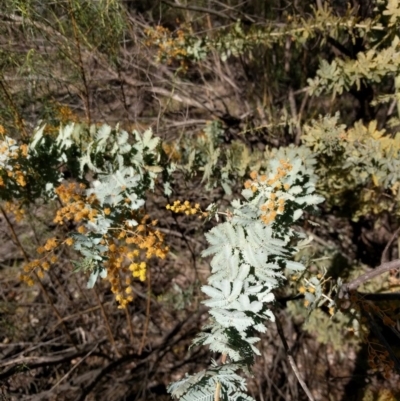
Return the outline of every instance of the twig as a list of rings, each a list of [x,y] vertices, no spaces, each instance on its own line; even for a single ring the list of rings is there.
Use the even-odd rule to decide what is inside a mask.
[[[151,276],[150,269],[148,269],[147,272],[147,285],[148,283],[147,290],[147,294],[146,313],[146,317],[143,334],[142,337],[138,352],[138,355],[141,355],[145,344],[148,329],[150,316],[151,295]]]
[[[131,354],[125,355],[114,361],[110,362],[110,364],[104,367],[87,386],[82,388],[81,396],[76,401],[85,401],[87,396],[96,386],[103,377],[110,372],[115,371],[117,368],[122,366],[135,360],[140,360],[141,362],[136,365],[134,369],[137,369],[141,363],[146,363],[147,359],[157,351],[161,350],[165,350],[166,345],[171,346],[172,339],[179,333],[180,335],[175,343],[182,340],[185,336],[182,332],[183,327],[194,320],[198,320],[198,313],[194,313],[185,321],[177,323],[174,328],[169,331],[161,340],[159,343],[154,345],[151,350],[145,350],[141,355],[135,354]],[[204,313],[204,309],[202,312],[199,313]]]
[[[284,335],[283,329],[280,322],[278,318],[276,318],[275,323],[276,321],[277,330],[282,342],[287,355],[288,360],[291,367],[294,372],[297,379],[310,401],[315,401],[314,398],[311,393],[306,384],[301,377],[300,373],[295,362],[288,344]]]
[[[399,292],[393,293],[367,293],[357,292],[357,295],[363,299],[363,300],[378,301],[399,301],[400,299],[400,294]]]
[[[41,280],[37,274],[36,271],[32,271],[42,291],[50,305],[64,329],[71,343],[72,343],[76,350],[80,350],[78,346],[74,340],[63,319],[57,308],[55,306],[48,292],[44,286]]]
[[[327,43],[328,43],[333,47],[343,56],[343,55],[352,59],[355,59],[354,55],[344,46],[338,41],[330,36],[328,36],[327,39]]]
[[[8,348],[30,346],[23,349],[15,354],[11,356],[7,355],[9,357],[1,362],[0,363],[0,367],[7,366],[3,364],[8,364],[17,358],[31,352],[35,350],[43,347],[47,347],[65,345],[65,341],[63,341],[64,335],[63,333],[62,335],[50,340],[43,342],[20,342],[14,343],[0,344],[0,348],[6,347]],[[9,359],[13,357],[15,359]]]
[[[221,387],[221,383],[218,381],[216,385],[216,387],[214,395],[214,401],[219,401],[220,399],[220,393]]]
[[[306,92],[301,103],[299,112],[298,113],[298,123],[300,128],[299,133],[300,131],[300,135],[295,137],[295,143],[296,145],[300,144],[301,136],[301,121],[303,113],[304,110],[306,105],[309,98],[309,96],[308,92]]]
[[[62,351],[62,353],[52,354],[54,355],[36,356],[22,356],[11,361],[8,361],[7,364],[3,363],[2,362],[1,367],[4,367],[12,365],[10,368],[0,373],[0,381],[4,380],[21,370],[21,366],[29,370],[51,365],[62,364],[78,357],[80,357],[86,353],[93,347],[93,344],[87,344],[87,346],[84,346],[82,350],[77,351],[72,347]],[[106,359],[110,358],[108,356],[101,353],[96,352],[95,355]],[[99,341],[98,340],[97,344],[103,343],[105,340],[103,339]]]
[[[203,246],[204,244],[197,240],[191,237],[185,236],[185,234],[181,232],[169,229],[159,228],[158,227],[158,231],[159,231],[166,234],[178,237],[185,240],[190,241],[198,245]]]
[[[103,304],[100,299],[96,285],[94,288],[95,295],[99,306],[101,310],[102,315],[105,322],[106,328],[108,333],[109,339],[112,345],[117,356],[119,357],[121,356],[116,345],[115,340],[113,336],[110,324],[106,313]]]
[[[81,317],[83,315],[97,310],[100,309],[100,306],[96,306],[80,311],[71,315],[67,316],[63,318],[62,317],[62,321],[66,321],[77,317]],[[22,305],[18,304],[19,307]]]
[[[394,364],[395,368],[398,373],[400,373],[400,362],[398,359],[387,341],[381,331],[374,319],[372,314],[368,312],[369,320],[370,324],[371,322],[371,328],[373,332],[380,341],[387,351]]]
[[[389,258],[387,256],[390,246],[394,240],[398,235],[400,231],[400,226],[392,235],[385,247],[382,253],[381,260],[381,264],[385,263]]]
[[[2,214],[5,219],[10,230],[13,238],[16,244],[21,251],[23,255],[24,259],[26,263],[29,263],[30,259],[29,256],[22,245],[15,231],[13,226],[6,213],[4,209],[0,205],[0,209]]]
[[[176,3],[172,3],[168,1],[164,0],[160,0],[163,1],[161,2],[171,7],[176,8],[187,10],[189,10],[199,12],[216,15],[224,19],[228,19],[235,22],[237,21],[237,18],[229,16],[229,15],[223,13],[212,9],[195,6],[191,6],[181,5]]]
[[[22,136],[24,139],[28,139],[29,137],[23,120],[14,101],[13,100],[11,95],[7,89],[3,80],[4,78],[2,73],[0,76],[0,86],[4,93],[7,100],[8,101],[13,112],[16,126],[21,130]]]
[[[295,128],[296,132],[295,137],[295,143],[299,143],[301,136],[301,128],[300,123],[299,116],[297,112],[297,108],[295,99],[294,94],[293,88],[290,86],[289,91],[289,96],[288,94],[289,100],[290,108],[293,120],[295,123]]]
[[[214,401],[220,401],[221,383],[218,381],[216,384],[216,388],[214,394]],[[222,354],[221,361],[222,364],[224,364],[226,363],[227,355],[228,354]]]
[[[301,131],[300,120],[298,115],[296,102],[292,85],[289,86],[288,96],[289,104],[293,120],[295,123],[295,132],[296,130],[295,139],[295,143],[299,142],[301,135]],[[286,74],[290,76],[290,72],[291,52],[291,46],[292,42],[290,37],[286,38],[284,54],[285,60],[284,69]]]
[[[76,22],[72,2],[71,0],[69,1],[70,9],[70,14],[73,30],[75,40],[77,48],[78,54],[79,66],[85,90],[84,102],[86,111],[86,116],[88,124],[90,125],[91,119],[90,104],[89,93],[89,89],[85,69],[83,64],[82,53],[78,33],[78,28]]]
[[[400,268],[400,259],[396,259],[396,260],[389,262],[384,263],[372,270],[357,277],[357,278],[346,284],[342,285],[339,291],[338,296],[339,299],[347,298],[350,291],[355,291],[362,284],[370,280],[375,277],[380,275],[388,271]]]
[[[53,302],[48,292],[37,274],[35,270],[33,270],[33,274],[35,277],[45,297],[49,303],[54,312],[65,331],[70,341],[78,352],[79,348],[74,340],[67,327],[61,315],[56,307]],[[5,219],[10,230],[13,238],[16,244],[22,252],[24,259],[29,264],[30,258],[26,251],[22,245],[16,233],[12,224],[3,208],[0,205],[0,210],[2,214]]]
[[[62,377],[60,379],[49,391],[50,394],[63,380],[65,380],[82,362],[86,359],[95,351],[98,346],[98,344],[96,344],[93,349],[89,352],[78,362]]]
[[[128,323],[128,327],[129,331],[131,344],[133,345],[134,341],[134,335],[131,318],[130,313],[128,307],[125,307],[126,318]]]

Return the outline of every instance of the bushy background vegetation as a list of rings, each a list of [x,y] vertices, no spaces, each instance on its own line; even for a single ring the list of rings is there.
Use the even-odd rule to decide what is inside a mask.
[[[398,275],[400,170],[399,45],[400,6],[397,1],[259,1],[213,0],[178,2],[166,1],[70,0],[53,2],[4,0],[0,2],[0,128],[2,142],[0,163],[1,228],[0,303],[0,396],[12,400],[168,400],[168,384],[207,367],[210,357],[206,348],[187,348],[208,318],[200,289],[210,274],[209,259],[200,257],[207,245],[204,234],[217,224],[206,216],[206,208],[213,203],[222,210],[239,195],[251,172],[265,169],[280,147],[300,148],[304,163],[313,159],[318,193],[326,198],[318,213],[309,215],[295,228],[314,239],[294,257],[308,268],[306,273],[287,281],[275,294],[274,313],[283,328],[270,322],[258,345],[260,352],[248,382],[249,393],[257,400],[309,400],[290,365],[294,361],[314,400],[398,400],[399,346],[399,279]],[[335,302],[320,306],[321,293]],[[98,220],[101,205],[102,226],[89,225]],[[292,356],[281,339],[283,331]],[[105,267],[108,273],[106,281],[100,278]]]

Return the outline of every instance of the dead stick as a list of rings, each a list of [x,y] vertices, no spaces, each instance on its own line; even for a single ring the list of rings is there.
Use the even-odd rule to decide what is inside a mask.
[[[98,291],[96,287],[94,287],[95,291],[95,295],[97,299],[98,304],[101,310],[102,315],[105,322],[106,328],[108,333],[109,339],[113,347],[115,352],[118,357],[122,357],[121,356],[116,345],[114,337],[112,333],[111,327],[103,304],[99,296]]]
[[[279,320],[276,317],[276,322],[277,330],[282,342],[287,355],[288,360],[292,368],[299,383],[303,389],[310,401],[315,401],[313,396],[312,395],[306,384],[301,377],[300,373],[295,362],[292,354],[285,337],[284,334],[283,329]]]
[[[382,263],[381,265],[359,276],[355,279],[348,283],[343,285],[340,289],[338,296],[339,299],[345,298],[348,292],[357,290],[358,287],[365,282],[366,282],[377,276],[378,276],[388,271],[398,269],[400,268],[400,259],[396,259],[396,260],[389,262]]]
[[[131,318],[130,313],[127,305],[125,308],[126,317],[127,319],[130,336],[130,340],[133,346],[134,340],[134,335]]]
[[[392,235],[385,247],[381,257],[381,264],[385,263],[389,258],[388,258],[388,254],[390,246],[394,240],[398,235],[400,231],[400,226]]]
[[[58,319],[60,324],[62,325],[69,339],[77,351],[80,351],[76,343],[73,339],[61,315],[58,310],[53,303],[49,294],[40,279],[35,270],[33,273],[42,291],[45,296]],[[0,205],[0,210],[4,217],[11,232],[13,238],[15,242],[21,251],[27,264],[30,260],[29,256],[22,245],[16,233],[12,224],[3,208]]]
[[[147,285],[148,283],[147,290],[147,294],[146,313],[146,317],[143,334],[139,348],[138,355],[141,355],[142,351],[144,347],[147,333],[149,324],[150,314],[151,294],[151,278],[150,269],[148,269],[147,272],[147,281],[148,279]]]
[[[216,385],[216,387],[214,395],[214,401],[219,401],[220,399],[221,383],[218,381]],[[223,353],[221,359],[222,364],[226,364],[227,354]]]

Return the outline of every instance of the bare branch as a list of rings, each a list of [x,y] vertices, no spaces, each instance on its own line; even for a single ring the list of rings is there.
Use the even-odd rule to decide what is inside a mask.
[[[348,296],[348,292],[357,290],[358,287],[369,280],[391,270],[400,269],[400,259],[396,259],[396,260],[389,262],[384,263],[374,269],[359,276],[355,279],[348,283],[343,285],[340,289],[338,296],[340,300]]]
[[[172,3],[166,0],[162,0],[162,4],[163,3],[173,8],[177,8],[181,9],[188,10],[205,13],[215,15],[220,17],[224,19],[228,19],[236,22],[237,18],[233,17],[230,16],[226,14],[215,10],[202,7],[195,6],[191,6],[183,5],[175,3]]]
[[[392,235],[385,247],[382,253],[381,260],[381,264],[385,263],[389,258],[388,257],[388,253],[390,246],[393,242],[400,232],[400,226]]]
[[[299,383],[303,389],[307,396],[310,401],[315,401],[313,396],[302,378],[298,368],[295,362],[290,348],[285,338],[282,326],[278,318],[276,318],[275,323],[276,321],[277,330],[282,342],[286,352],[288,360],[292,368]]]

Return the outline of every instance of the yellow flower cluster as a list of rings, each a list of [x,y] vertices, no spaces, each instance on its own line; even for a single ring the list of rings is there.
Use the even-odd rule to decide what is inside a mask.
[[[68,106],[64,106],[60,105],[57,109],[57,118],[63,123],[74,122],[78,121],[78,118]]]
[[[299,286],[298,290],[300,294],[304,294],[307,292],[314,294],[316,289],[310,286],[306,286],[300,285],[302,286]],[[304,299],[303,302],[304,307],[306,307],[306,308],[310,305],[310,301],[306,299]]]
[[[57,245],[57,240],[54,238],[50,238],[43,247],[39,247],[37,250],[39,254],[47,252],[47,254],[41,259],[35,259],[25,264],[23,268],[25,274],[21,274],[20,277],[21,281],[25,282],[28,286],[32,286],[35,283],[31,275],[34,270],[40,279],[44,277],[45,272],[49,270],[50,266],[55,263],[58,259],[56,255],[52,252]]]
[[[88,205],[96,203],[96,198],[93,194],[86,199],[81,192],[86,187],[82,184],[78,185],[74,183],[70,183],[68,184],[62,184],[54,190],[61,201],[65,206],[58,210],[54,219],[54,222],[61,225],[64,224],[64,219],[79,222],[85,219],[93,222],[99,211]],[[81,226],[78,230],[82,230]]]
[[[57,239],[55,237],[51,237],[53,238],[48,239],[43,247],[45,251],[49,252],[53,250],[53,249],[57,247]]]
[[[68,106],[64,106],[59,104],[55,104],[52,109],[54,113],[54,117],[56,121],[54,124],[46,124],[44,131],[44,134],[51,135],[49,136],[54,136],[58,135],[60,125],[59,123],[64,124],[62,125],[72,122],[77,122],[79,119]]]
[[[157,223],[156,220],[149,222],[150,216],[144,215],[141,219],[136,216],[135,220],[141,221],[134,231],[123,227],[119,230],[112,231],[113,237],[109,234],[103,239],[102,244],[108,246],[106,267],[107,271],[107,278],[110,282],[111,286],[111,290],[114,294],[120,308],[125,308],[128,303],[132,302],[133,298],[131,285],[132,279],[138,279],[145,282],[147,270],[147,264],[142,258],[149,259],[154,256],[164,260],[169,250],[168,246],[164,246],[164,236],[157,230],[153,228]]]
[[[260,208],[263,213],[261,216],[261,220],[267,225],[275,221],[277,214],[283,214],[285,206],[285,200],[286,199],[282,198],[277,199],[277,195],[275,193],[271,193],[270,198],[267,202],[263,204]]]
[[[127,235],[126,242],[128,244],[132,244],[136,245],[138,249],[145,251],[146,258],[149,259],[154,256],[164,260],[169,250],[168,246],[164,246],[164,238],[163,234],[159,231],[152,228],[158,223],[157,220],[153,220],[150,224],[146,223],[150,216],[145,215],[141,220],[135,231],[125,230]]]
[[[185,71],[187,68],[186,62],[187,50],[186,37],[189,37],[189,29],[185,28],[177,30],[176,32],[172,32],[167,28],[166,28],[159,25],[153,28],[146,29],[145,33],[149,39],[145,42],[147,46],[158,46],[157,58],[157,62],[164,61],[168,64],[172,64],[172,61],[177,60],[181,62],[181,66]]]
[[[62,203],[68,203],[72,201],[80,201],[82,197],[81,191],[85,189],[85,184],[67,183],[59,185],[55,190],[56,195],[57,194],[59,198]]]
[[[172,145],[165,142],[163,142],[162,146],[163,150],[166,154],[172,161],[177,162],[181,160],[181,156],[182,157],[180,152],[175,145]]]
[[[129,276],[125,278],[125,286],[121,278],[127,271],[126,267],[124,267],[125,255],[129,249],[125,246],[118,247],[114,242],[110,241],[108,245],[109,249],[107,253],[107,260],[105,263],[105,267],[107,270],[107,278],[111,285],[111,290],[115,296],[116,301],[119,303],[119,308],[125,308],[127,304],[133,301],[133,297],[127,289],[131,283]]]
[[[132,273],[132,276],[135,278],[139,278],[140,281],[145,281],[146,277],[146,264],[145,262],[141,262],[139,263],[132,263],[129,265],[129,269]]]
[[[34,284],[34,280],[31,276],[32,271],[37,270],[39,270],[40,273],[38,275],[40,278],[43,277],[43,272],[44,271],[40,270],[41,265],[41,261],[37,259],[35,259],[25,264],[23,268],[25,274],[21,274],[20,277],[21,281],[25,282],[28,286],[32,286]]]
[[[19,277],[19,279],[30,287],[34,285],[34,281],[32,277],[28,275],[24,274],[20,274]]]
[[[25,211],[20,203],[10,202],[5,202],[4,206],[4,210],[9,213],[10,213],[15,216],[15,218],[17,222],[21,222],[24,219],[25,215]]]
[[[0,187],[5,187],[6,185],[5,180],[12,179],[17,185],[24,188],[27,184],[24,171],[22,171],[21,166],[18,161],[21,158],[26,158],[28,154],[28,144],[22,144],[17,147],[17,143],[13,138],[4,137],[4,139],[0,141],[0,153],[3,166],[8,165],[12,166],[12,169],[3,168],[2,172],[2,176],[0,178]],[[1,125],[0,135],[4,135],[4,129]]]
[[[4,140],[1,141],[0,146],[0,154],[8,158],[16,158],[18,155],[17,149],[15,145],[16,145],[16,141],[13,139],[5,136]]]
[[[168,204],[166,205],[166,209],[173,211],[171,212],[180,213],[184,213],[187,215],[194,215],[198,213],[201,213],[200,205],[199,204],[191,205],[191,203],[187,200],[182,203],[181,202],[180,200],[176,200],[172,205]]]
[[[251,180],[247,180],[244,185],[246,189],[250,189],[255,193],[261,190],[266,194],[268,194],[268,200],[260,206],[260,210],[262,211],[261,220],[267,225],[275,221],[277,215],[283,214],[285,209],[285,205],[284,191],[288,191],[291,185],[287,184],[282,184],[282,180],[288,173],[292,169],[292,165],[284,160],[280,160],[280,165],[277,169],[277,173],[269,177],[266,174],[260,175],[255,171],[250,173]]]
[[[40,267],[44,270],[47,271],[50,267],[50,263],[52,264],[56,263],[58,259],[54,252],[57,247],[63,243],[56,239],[58,238],[53,237],[48,239],[44,245],[37,248],[38,255],[39,254],[44,254],[44,256],[39,262],[41,263]],[[39,271],[38,273],[39,277],[40,277]]]
[[[10,178],[13,178],[18,185],[22,187],[24,187],[26,186],[26,182],[25,175],[21,170],[18,170],[19,166],[17,165],[13,171],[8,171],[7,174]]]

